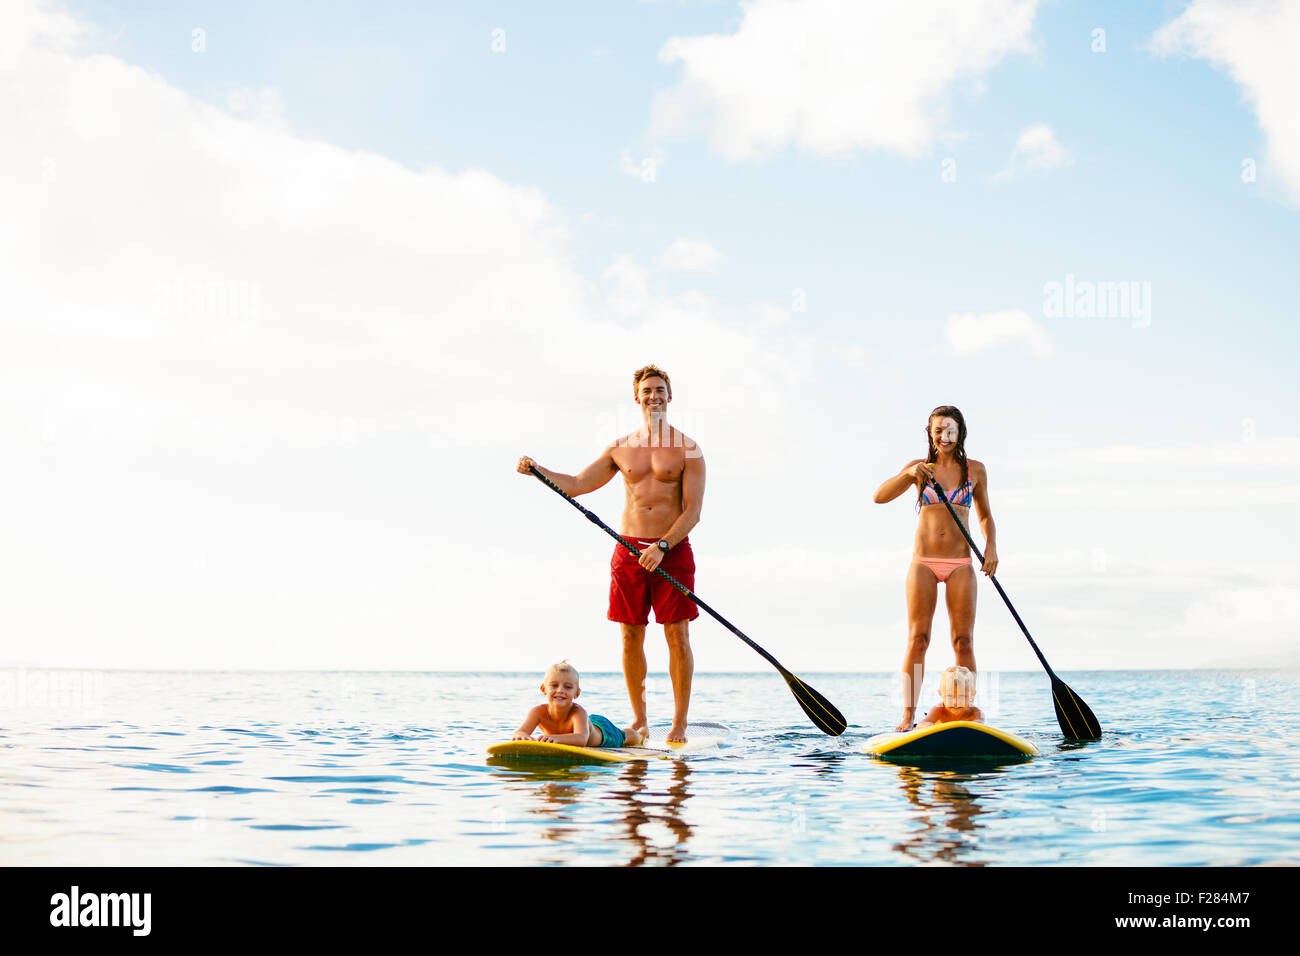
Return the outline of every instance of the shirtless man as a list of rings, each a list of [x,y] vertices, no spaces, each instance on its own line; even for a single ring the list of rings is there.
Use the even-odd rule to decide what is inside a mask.
[[[651,364],[634,372],[634,399],[641,407],[644,427],[609,444],[598,459],[576,476],[550,471],[526,456],[518,461],[517,471],[527,475],[531,464],[573,498],[601,488],[620,472],[625,480],[626,502],[620,525],[620,534],[642,552],[639,561],[617,543],[611,563],[609,619],[620,624],[622,639],[622,663],[633,714],[632,726],[643,736],[649,731],[645,695],[646,659],[643,646],[649,610],[653,607],[656,622],[664,626],[675,705],[668,742],[685,741],[694,660],[689,643],[688,623],[699,615],[699,608],[654,570],[660,567],[688,589],[694,591],[694,561],[687,535],[700,519],[705,482],[705,462],[697,443],[666,422],[666,411],[672,397],[669,376]]]

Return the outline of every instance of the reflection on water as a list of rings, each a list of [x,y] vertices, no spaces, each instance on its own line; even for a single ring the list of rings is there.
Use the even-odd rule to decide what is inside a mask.
[[[894,844],[893,849],[907,858],[925,863],[940,862],[977,866],[986,865],[979,857],[978,841],[973,838],[980,826],[978,819],[983,812],[979,800],[965,784],[979,778],[973,774],[954,771],[927,771],[914,767],[901,766],[895,768],[898,774],[899,790],[910,805],[919,812],[912,816],[912,830],[906,838]]]
[[[629,764],[620,776],[620,782],[627,788],[614,790],[613,795],[621,805],[624,839],[634,851],[626,862],[628,866],[658,865],[671,866],[684,861],[689,857],[687,845],[693,827],[685,820],[683,811],[690,794],[688,783],[691,771],[688,762],[672,761],[671,777],[665,790],[652,789],[652,785],[662,787],[665,780],[647,778],[650,771],[648,763]]]
[[[458,674],[453,695],[445,678],[432,674],[156,674],[107,672],[92,682],[94,709],[0,704],[0,865],[570,865],[674,866],[683,864],[1124,865],[1239,865],[1300,863],[1299,683],[1294,672],[1112,672],[1069,675],[1104,724],[1101,742],[1066,744],[1058,732],[1043,674],[1002,674],[990,720],[1037,743],[1042,756],[1016,763],[888,762],[859,753],[862,742],[890,719],[891,675],[806,675],[857,724],[842,738],[827,738],[808,726],[778,675],[696,675],[693,715],[726,722],[734,731],[726,747],[677,759],[594,766],[489,762],[484,747],[510,734],[535,685],[535,675]],[[584,674],[584,697],[618,706],[624,692],[620,675]],[[652,717],[672,706],[666,691],[650,700]]]
[[[608,822],[608,840],[622,845],[623,866],[673,866],[690,858],[687,843],[693,827],[684,819],[683,809],[691,794],[688,783],[692,771],[686,760],[621,763],[590,768],[537,760],[526,761],[488,757],[489,765],[510,768],[515,779],[510,788],[528,797],[528,812],[542,823],[539,838],[568,846],[575,844],[575,835],[582,833],[580,815],[574,811],[584,799],[605,800],[616,812]],[[617,777],[606,788],[585,788],[580,785],[615,772]],[[538,860],[545,863],[565,863],[565,856]]]
[[[981,795],[998,796],[998,778],[1013,768],[1035,759],[1028,756],[1005,756],[998,758],[927,757],[921,758],[878,758],[873,762],[881,774],[896,773],[899,793],[916,812],[909,815],[909,831],[905,838],[894,844],[893,849],[907,859],[925,863],[939,862],[967,866],[983,866],[990,862],[981,855],[981,842],[977,837],[982,825],[979,819],[986,811],[981,805]]]

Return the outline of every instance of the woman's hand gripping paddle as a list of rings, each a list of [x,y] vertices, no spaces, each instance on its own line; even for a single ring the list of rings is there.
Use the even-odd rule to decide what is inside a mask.
[[[1051,686],[1056,717],[1063,733],[1068,739],[1083,740],[1098,739],[1102,735],[1099,722],[1087,704],[1054,673],[994,575],[990,574],[990,579],[1007,606],[1051,680]],[[982,565],[984,557],[955,511],[946,493],[935,478],[931,475],[930,482]]]

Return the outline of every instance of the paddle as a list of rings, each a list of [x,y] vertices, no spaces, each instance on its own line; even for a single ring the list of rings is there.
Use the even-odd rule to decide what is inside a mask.
[[[823,696],[787,670],[769,653],[748,637],[660,567],[654,569],[675,587],[761,655],[779,671],[807,716],[821,731],[832,736],[840,736],[847,727],[846,721],[838,709]],[[530,464],[529,471],[566,500],[638,558],[641,552],[539,471],[534,465]]]
[[[1027,639],[1031,647],[1050,678],[1054,706],[1059,726],[1067,738],[1079,740],[1098,739],[1102,735],[1099,722],[1087,704],[1055,674],[1035,642],[1001,586],[994,575],[990,573],[989,577]],[[955,511],[947,495],[932,474],[930,482],[982,565],[984,561],[983,555]]]

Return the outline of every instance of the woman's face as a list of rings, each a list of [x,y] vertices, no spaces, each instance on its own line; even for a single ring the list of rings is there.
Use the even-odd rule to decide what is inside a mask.
[[[942,452],[951,452],[956,448],[959,434],[959,428],[957,422],[951,417],[944,416],[932,419],[930,423],[930,430],[931,438],[936,448]]]

